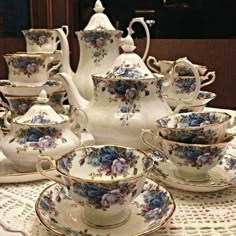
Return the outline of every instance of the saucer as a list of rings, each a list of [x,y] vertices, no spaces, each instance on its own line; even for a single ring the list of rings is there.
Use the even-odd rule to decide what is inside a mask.
[[[81,218],[82,207],[76,204],[69,196],[67,189],[57,184],[50,186],[43,191],[37,201],[35,207],[36,212],[38,217],[42,223],[44,225],[50,230],[60,235],[74,236],[76,235],[105,236],[136,235],[146,235],[155,231],[164,225],[171,217],[175,210],[175,204],[171,195],[167,190],[151,180],[147,179],[143,191],[130,205],[130,210],[131,214],[126,223],[118,227],[111,229],[103,228],[101,229],[92,227],[84,223]]]
[[[152,179],[159,180],[171,187],[183,190],[194,192],[212,192],[221,190],[226,188],[231,187],[236,185],[236,157],[228,152],[225,155],[221,162],[215,167],[209,171],[209,180],[202,182],[191,182],[187,180],[181,179],[177,177],[176,173],[178,169],[174,164],[165,157],[158,152],[154,151],[149,153],[150,157],[152,157],[155,162],[155,166],[152,172],[149,177]]]

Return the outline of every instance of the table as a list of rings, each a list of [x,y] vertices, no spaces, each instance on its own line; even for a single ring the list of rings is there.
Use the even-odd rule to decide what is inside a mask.
[[[168,224],[157,233],[153,233],[152,236],[168,236],[172,235],[179,236],[191,235],[198,236],[222,236],[232,236],[236,235],[236,186],[219,192],[203,194],[199,193],[190,193],[169,188],[176,200],[177,205],[177,209],[170,223]],[[34,202],[37,198],[39,194],[44,188],[53,182],[47,181],[35,182],[37,183],[23,184],[0,185],[0,236],[19,236],[23,234],[10,231],[18,230],[25,233],[22,235],[31,236],[55,236],[55,234],[47,231],[38,220],[34,212]],[[212,108],[208,108],[205,110],[224,111],[230,113],[233,117],[236,116],[236,111],[226,110]],[[203,209],[196,209],[197,205],[201,203],[205,205]],[[217,199],[213,205],[211,201],[207,202],[208,197],[210,199]],[[4,229],[1,225],[5,225]],[[227,230],[224,226],[227,225]],[[197,202],[192,201],[193,199]]]

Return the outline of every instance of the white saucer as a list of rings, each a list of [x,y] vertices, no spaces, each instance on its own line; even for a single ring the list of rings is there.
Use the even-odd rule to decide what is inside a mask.
[[[178,178],[176,175],[177,167],[170,161],[156,151],[149,153],[155,162],[155,166],[153,172],[150,176],[151,179],[159,180],[171,187],[183,190],[194,192],[209,192],[218,191],[229,187],[236,186],[236,157],[228,152],[220,163],[216,167],[209,171],[209,175],[210,177],[209,181],[201,182],[192,182]]]
[[[60,235],[73,236],[77,235],[102,236],[117,236],[146,235],[155,231],[164,225],[171,217],[175,210],[175,204],[173,198],[167,190],[156,183],[148,179],[144,187],[143,191],[130,205],[131,214],[127,222],[120,226],[112,229],[98,228],[94,228],[85,224],[81,219],[81,211],[82,207],[76,204],[68,195],[67,189],[57,184],[50,186],[43,191],[37,201],[35,206],[36,212],[41,222],[50,230]]]

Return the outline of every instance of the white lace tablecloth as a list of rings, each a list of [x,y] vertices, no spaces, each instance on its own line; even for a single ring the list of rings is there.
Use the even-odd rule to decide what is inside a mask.
[[[236,187],[232,187],[218,192],[208,193],[193,193],[175,189],[168,188],[173,195],[177,206],[176,211],[169,223],[157,232],[152,234],[154,236],[220,236],[236,236]],[[33,183],[0,185],[0,225],[4,228],[0,230],[0,236],[11,236],[20,235],[11,232],[19,232],[24,235],[29,236],[56,236],[47,230],[39,221],[36,216],[34,209],[35,202],[42,190],[54,182],[48,181],[42,181]],[[235,115],[236,111],[225,111]],[[236,148],[236,141],[234,145]]]

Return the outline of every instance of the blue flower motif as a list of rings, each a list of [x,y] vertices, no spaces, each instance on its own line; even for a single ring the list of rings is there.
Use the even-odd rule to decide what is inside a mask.
[[[124,96],[126,93],[126,89],[127,91],[130,87],[129,84],[122,81],[116,81],[114,84],[114,89],[116,93],[122,96]]]
[[[100,162],[103,166],[108,167],[112,166],[114,160],[118,159],[119,158],[119,154],[114,150],[110,149],[112,148],[107,147],[103,147],[103,149],[102,147],[99,154],[100,160]]]
[[[79,195],[88,199],[88,201],[94,202],[100,204],[100,203],[102,199],[103,195],[107,194],[109,191],[109,189],[104,187],[100,185],[89,183],[79,184],[81,183],[75,183],[73,187],[74,187],[74,192],[79,194]]]
[[[149,192],[147,193],[149,194],[145,195],[145,199],[144,200],[146,204],[147,204],[149,209],[161,208],[164,202],[165,202],[166,194],[163,192]]]
[[[128,113],[129,111],[129,107],[127,106],[122,106],[120,109],[121,112],[124,113]]]

